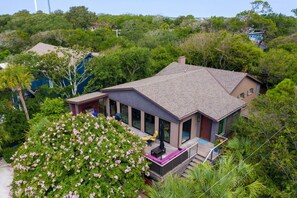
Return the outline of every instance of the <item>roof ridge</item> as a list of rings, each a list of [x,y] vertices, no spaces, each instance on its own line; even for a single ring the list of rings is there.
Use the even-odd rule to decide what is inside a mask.
[[[229,94],[230,94],[226,88],[220,83],[212,73],[207,69],[210,69],[206,67],[205,70],[213,77],[216,82],[218,82],[219,85]]]

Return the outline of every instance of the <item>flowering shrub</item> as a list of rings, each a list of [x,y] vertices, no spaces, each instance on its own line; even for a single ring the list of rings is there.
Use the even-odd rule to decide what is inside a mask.
[[[13,157],[14,177],[12,185],[12,192],[14,197],[79,197],[135,197],[144,184],[142,174],[148,172],[148,166],[143,156],[144,143],[126,127],[122,126],[121,123],[113,119],[108,120],[104,117],[97,118],[87,114],[81,114],[75,117],[67,114],[62,116],[58,122],[49,124],[48,128],[39,136],[29,139],[24,143]]]

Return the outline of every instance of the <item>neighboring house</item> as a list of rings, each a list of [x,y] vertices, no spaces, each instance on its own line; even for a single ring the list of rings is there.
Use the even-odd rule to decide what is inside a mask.
[[[107,88],[103,89],[102,92],[107,94],[105,101],[107,115],[113,115],[121,112],[124,122],[133,127],[152,135],[154,130],[158,130],[161,122],[165,125],[165,141],[175,147],[179,147],[186,142],[194,138],[199,137],[210,142],[214,142],[217,134],[225,134],[229,132],[231,125],[235,118],[239,116],[241,109],[252,99],[259,93],[260,85],[259,81],[245,73],[222,70],[189,65],[185,64],[185,58],[180,56],[179,63],[174,62],[152,77]]]
[[[248,35],[249,39],[256,44],[257,44],[257,46],[265,51],[269,48],[268,47],[266,43],[264,41],[264,33],[263,31],[255,30],[253,31],[251,31]]]
[[[39,43],[33,47],[26,52],[33,52],[37,54],[37,55],[41,55],[48,54],[52,52],[57,52],[57,53],[59,57],[63,57],[65,55],[61,52],[64,51],[71,54],[71,56],[69,65],[72,65],[77,64],[78,58],[81,57],[81,54],[77,54],[74,50],[67,48],[60,47],[48,44],[43,43]],[[32,82],[31,89],[35,90],[39,87],[46,84],[51,88],[55,86],[53,84],[45,75],[43,78],[37,79]],[[84,60],[78,64],[77,68],[77,72],[78,74],[82,74],[85,70],[84,63],[90,61],[88,60],[94,56],[98,56],[98,53],[88,53],[85,57],[84,55]],[[78,86],[78,93],[82,93],[84,89],[84,86],[86,86],[89,79],[89,78],[79,85]],[[66,79],[64,80],[66,85],[69,84]]]

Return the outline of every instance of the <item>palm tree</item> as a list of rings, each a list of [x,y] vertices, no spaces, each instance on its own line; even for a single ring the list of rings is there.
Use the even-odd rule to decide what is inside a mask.
[[[150,186],[146,187],[146,191],[149,197],[156,198],[165,198],[169,197],[174,198],[184,197],[191,198],[195,198],[199,197],[204,198],[211,197],[215,198],[228,197],[258,197],[265,193],[266,188],[258,179],[254,169],[251,165],[247,164],[242,161],[236,162],[233,156],[224,156],[216,162],[214,166],[207,163],[197,165],[189,174],[189,178],[181,178],[169,176],[165,178],[165,180],[156,184],[151,187]]]
[[[26,88],[30,88],[31,81],[34,79],[33,75],[28,72],[26,68],[24,66],[20,65],[16,64],[18,65],[10,65],[6,68],[5,69],[0,71],[0,89],[5,89],[10,88],[8,89],[16,90],[18,94],[20,100],[27,119],[28,120],[30,119],[29,115],[25,101],[23,94],[23,89]]]

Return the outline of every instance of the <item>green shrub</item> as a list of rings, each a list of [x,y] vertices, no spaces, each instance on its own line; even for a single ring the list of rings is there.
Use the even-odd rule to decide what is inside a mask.
[[[2,156],[7,163],[11,163],[12,161],[10,158],[14,155],[17,150],[18,150],[19,146],[13,146],[15,147],[11,147],[3,148],[1,152],[0,153],[0,157],[2,154]]]
[[[64,115],[56,122],[49,123],[41,135],[32,135],[20,148],[13,158],[14,178],[12,185],[13,197],[70,197],[74,196],[87,197],[136,197],[138,190],[142,189],[144,185],[144,179],[141,175],[148,172],[148,166],[143,154],[145,143],[141,141],[139,137],[131,133],[129,129],[114,119],[108,120],[104,117],[99,116],[98,118],[87,114],[81,114],[75,117],[68,114]],[[40,132],[38,126],[35,132]]]

